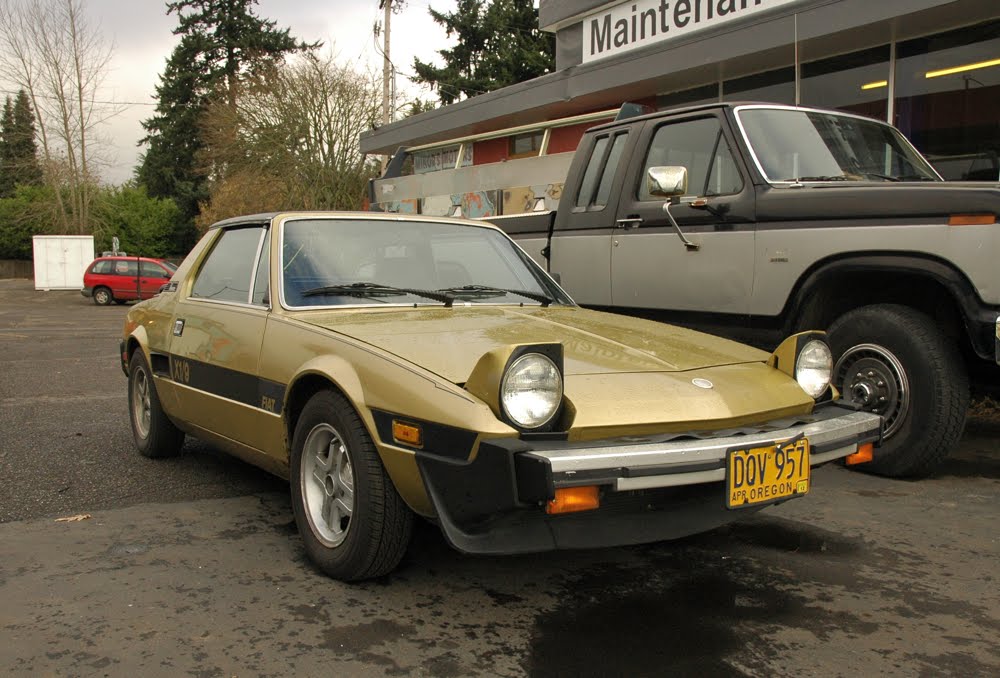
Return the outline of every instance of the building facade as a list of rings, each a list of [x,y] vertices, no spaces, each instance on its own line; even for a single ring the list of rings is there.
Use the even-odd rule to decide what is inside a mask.
[[[462,163],[481,164],[538,152],[537,137],[523,128],[555,119],[613,109],[627,101],[663,108],[712,101],[763,101],[841,109],[892,122],[906,134],[947,179],[998,180],[1000,168],[1000,0],[628,0],[619,3],[596,0],[540,0],[539,27],[556,34],[556,72],[388,125],[361,136],[361,148],[364,153],[392,154],[401,147],[412,147],[520,126],[519,133],[475,143]],[[560,144],[572,148],[575,141],[564,132]]]

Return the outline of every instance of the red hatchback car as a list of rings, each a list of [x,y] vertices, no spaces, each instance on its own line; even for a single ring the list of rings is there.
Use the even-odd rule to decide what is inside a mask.
[[[159,259],[129,256],[108,256],[95,259],[87,268],[84,274],[83,296],[92,298],[97,305],[108,305],[113,302],[123,304],[129,300],[146,299],[153,297],[169,280],[176,268],[175,264]]]

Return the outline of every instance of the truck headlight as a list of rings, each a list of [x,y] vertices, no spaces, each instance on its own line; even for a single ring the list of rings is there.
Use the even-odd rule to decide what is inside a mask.
[[[563,394],[563,381],[560,371],[554,362],[548,357],[539,353],[526,353],[512,362],[503,376],[500,389],[501,406],[509,419],[518,426],[527,429],[539,428],[549,422],[559,409]]]
[[[799,352],[795,365],[795,378],[802,389],[811,397],[815,399],[820,397],[828,388],[831,380],[833,363],[831,350],[825,342],[814,339],[807,342]]]

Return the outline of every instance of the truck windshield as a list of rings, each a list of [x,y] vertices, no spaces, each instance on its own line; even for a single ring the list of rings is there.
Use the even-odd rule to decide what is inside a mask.
[[[281,280],[284,305],[291,308],[346,305],[456,305],[460,303],[545,305],[572,302],[535,264],[502,233],[492,228],[458,223],[355,218],[313,218],[288,220],[283,224],[281,238]]]
[[[876,121],[850,116],[818,111],[769,108],[743,108],[736,111],[745,136],[759,167],[769,182],[880,181],[938,181],[939,177],[925,159],[921,157],[893,127]]]

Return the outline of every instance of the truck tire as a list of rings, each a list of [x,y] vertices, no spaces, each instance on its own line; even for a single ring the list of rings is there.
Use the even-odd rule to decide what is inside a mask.
[[[865,410],[882,414],[885,419],[884,439],[881,447],[876,448],[873,461],[855,468],[888,477],[923,477],[935,471],[956,445],[963,431],[969,403],[968,376],[956,343],[943,334],[929,316],[906,306],[889,304],[863,306],[846,313],[829,325],[829,340],[835,359],[833,382],[845,400],[858,404]]]

